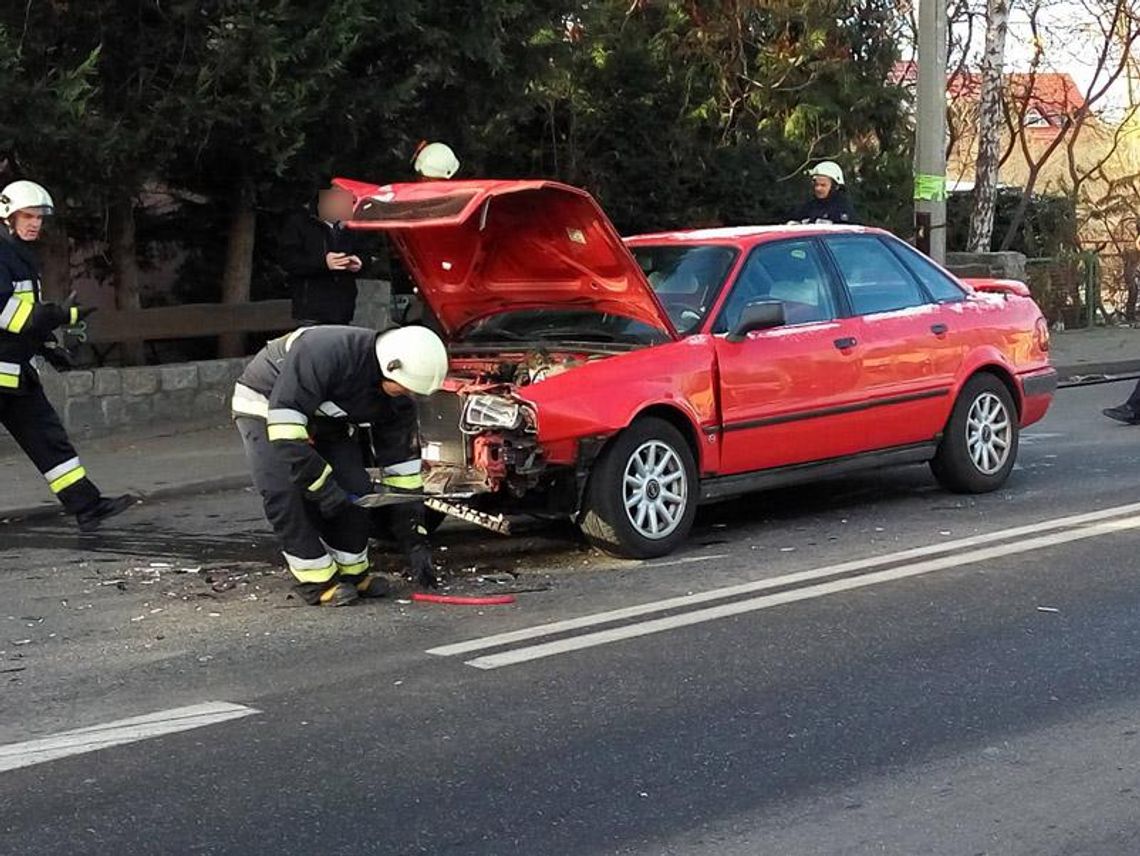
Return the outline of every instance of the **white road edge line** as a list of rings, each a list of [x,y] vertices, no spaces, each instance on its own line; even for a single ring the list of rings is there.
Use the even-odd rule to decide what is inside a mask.
[[[99,725],[65,731],[48,737],[0,746],[0,773],[67,757],[215,724],[260,713],[254,708],[226,702],[206,702],[198,704],[115,721]]]
[[[432,648],[425,653],[438,656],[457,656],[569,631],[683,607],[821,578],[978,546],[1062,528],[1077,526],[1110,518],[1140,512],[1140,502],[1048,520],[1000,531],[963,538],[754,581],[544,624]]]
[[[958,555],[949,556],[807,587],[633,624],[489,655],[467,661],[467,665],[482,669],[494,669],[588,648],[652,634],[813,598],[1003,557],[1140,527],[1140,515],[1122,520],[1114,520],[1075,530],[1037,537],[1015,544],[1006,544]]]

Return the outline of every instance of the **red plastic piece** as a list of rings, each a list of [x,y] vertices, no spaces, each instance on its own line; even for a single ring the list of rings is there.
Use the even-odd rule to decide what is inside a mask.
[[[423,593],[413,593],[411,597],[412,601],[453,605],[478,606],[505,605],[516,602],[516,598],[512,595],[482,596],[466,596]]]

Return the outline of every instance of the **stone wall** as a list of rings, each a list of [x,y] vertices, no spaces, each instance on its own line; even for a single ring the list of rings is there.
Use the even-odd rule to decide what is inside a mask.
[[[122,429],[157,428],[175,431],[207,424],[217,424],[228,418],[230,397],[234,382],[248,362],[247,357],[144,367],[75,370],[61,374],[46,366],[40,371],[45,388],[69,432],[76,437],[105,436]]]
[[[1019,252],[1006,251],[983,253],[949,252],[947,256],[946,267],[957,276],[964,278],[1004,278],[1026,282],[1026,257]]]

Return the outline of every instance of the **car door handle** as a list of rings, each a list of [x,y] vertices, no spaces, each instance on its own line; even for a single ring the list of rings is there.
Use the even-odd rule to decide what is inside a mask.
[[[948,331],[948,326],[943,323],[937,323],[930,326],[931,332],[938,336],[944,336]]]
[[[853,348],[857,345],[857,339],[854,337],[845,337],[843,338],[835,339],[834,344],[837,349],[846,350]]]

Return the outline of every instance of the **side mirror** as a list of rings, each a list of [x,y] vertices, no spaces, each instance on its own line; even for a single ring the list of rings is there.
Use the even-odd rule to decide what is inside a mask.
[[[729,333],[727,340],[731,342],[742,342],[750,332],[784,326],[786,322],[784,303],[778,300],[762,300],[752,302],[744,308],[736,325]]]

